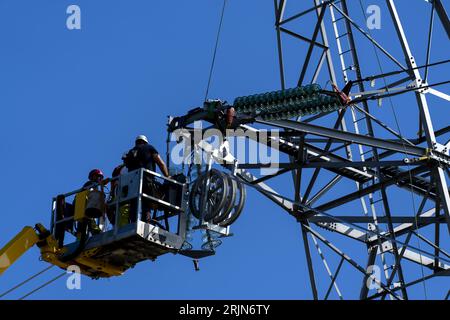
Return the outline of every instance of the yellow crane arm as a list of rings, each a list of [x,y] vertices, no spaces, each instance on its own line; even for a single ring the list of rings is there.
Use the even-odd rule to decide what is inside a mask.
[[[36,243],[40,241],[39,237],[35,230],[29,226],[25,226],[23,230],[16,235],[5,247],[0,250],[0,276],[7,269],[29,249],[35,245]]]
[[[81,253],[69,261],[61,261],[60,256],[66,252],[67,248],[65,247],[60,248],[58,242],[42,224],[36,224],[35,228],[27,226],[2,248],[0,250],[0,276],[16,261],[26,252],[35,245],[40,249],[42,260],[64,269],[74,264],[80,267],[82,273],[90,276],[94,275],[98,277],[98,273],[101,273],[103,277],[116,276],[121,275],[127,268],[118,267],[104,262],[98,261],[91,256],[98,251],[98,247]]]

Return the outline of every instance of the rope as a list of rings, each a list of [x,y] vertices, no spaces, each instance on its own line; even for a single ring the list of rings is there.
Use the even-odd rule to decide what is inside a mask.
[[[210,68],[208,82],[205,95],[205,99],[203,100],[207,101],[208,96],[212,77],[215,63],[218,46],[219,43],[222,26],[227,0],[224,0],[221,15],[218,31],[217,33],[215,47],[212,60],[211,66]]]
[[[372,100],[376,100],[384,98],[390,98],[390,97],[402,94],[413,91],[423,90],[434,87],[439,86],[450,83],[450,80],[446,80],[448,81],[444,81],[415,88],[410,88],[395,92],[389,91],[389,89],[382,89],[386,92],[390,92],[390,93],[378,95],[372,95],[367,97],[357,98],[353,100],[352,99],[352,103],[358,103],[364,101]]]
[[[30,281],[35,278],[52,268],[55,265],[50,265],[50,266],[46,268],[32,276],[15,286],[5,292],[0,295],[0,299],[1,298],[19,288]]]
[[[377,79],[399,74],[406,72],[412,71],[439,65],[449,63],[450,59],[446,59],[448,60],[437,61],[439,62],[430,63],[420,66],[406,70],[390,71],[392,72],[383,73],[378,75],[370,76],[364,78],[359,80],[354,80],[353,83],[365,82],[370,81]]]
[[[45,287],[63,276],[67,274],[66,273],[64,270],[64,272],[54,278],[50,280],[33,290],[27,294],[18,299],[19,300],[23,300],[34,293]]]
[[[434,18],[435,4],[436,3],[432,2],[432,8],[430,18],[429,30],[428,35],[428,41],[427,48],[426,61],[427,65],[429,63],[431,51],[432,37],[433,32]],[[428,80],[428,65],[425,70],[424,79],[425,84]]]
[[[416,227],[416,231],[419,235],[419,230],[416,209],[414,196],[412,184],[413,185],[411,170],[408,170],[409,174],[409,177],[411,185],[410,191],[415,220]],[[401,137],[403,136],[400,127],[399,123],[391,97],[389,96],[388,98],[397,128],[398,133]],[[377,62],[379,68],[381,73],[384,74],[383,70],[379,56],[374,44],[372,43]],[[421,269],[422,279],[426,278],[425,277],[423,263],[422,259],[422,255],[420,255]],[[427,294],[427,290],[425,281],[422,281],[424,290],[425,300],[428,300]],[[364,17],[367,18],[363,5],[362,0],[359,0],[360,6]],[[383,76],[382,78],[386,88],[389,88],[385,77]],[[404,155],[406,156],[406,147],[402,138],[401,142],[405,150]],[[418,246],[420,250],[421,248],[419,238],[418,241]],[[400,261],[397,262],[400,264]],[[369,34],[370,36],[370,29]]]

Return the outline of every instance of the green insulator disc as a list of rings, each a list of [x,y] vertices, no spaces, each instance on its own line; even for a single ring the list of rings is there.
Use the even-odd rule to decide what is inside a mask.
[[[274,103],[279,103],[280,99],[280,93],[277,91],[273,92],[271,92],[270,97],[269,96],[271,102]]]
[[[304,94],[309,96],[313,94],[314,92],[314,91],[311,87],[310,85],[307,85],[303,87],[305,92],[306,93]]]
[[[332,104],[329,106],[329,110],[332,111],[340,109],[342,107],[338,104],[334,103],[335,104]]]
[[[283,106],[282,110],[291,111],[289,110],[294,110],[298,108],[298,103],[297,101],[293,101],[293,102],[287,105],[283,105]]]
[[[278,111],[279,107],[279,105],[277,104],[271,104],[270,109],[269,107],[268,112],[273,113]]]
[[[254,112],[258,110],[258,106],[255,104],[249,104],[248,107],[248,112]]]
[[[270,105],[264,102],[264,103],[259,104],[259,108],[261,111],[266,113],[270,108]]]
[[[286,98],[286,94],[284,90],[280,90],[282,91],[278,91],[277,94],[277,100],[280,101],[280,102],[285,100]]]
[[[282,98],[282,94],[281,91],[274,91],[276,92],[272,92],[271,96],[273,100],[274,101],[278,101],[282,100],[283,96]]]
[[[317,104],[317,100],[315,98],[311,98],[309,97],[305,99],[305,105],[306,107],[310,107],[315,105]]]
[[[293,98],[297,95],[296,94],[295,88],[293,89],[288,89],[286,90],[286,94],[288,98]]]
[[[313,107],[308,107],[307,110],[307,114],[312,115],[310,114],[315,114],[316,112],[315,113],[315,108]]]
[[[319,94],[321,90],[320,86],[316,84],[313,84],[308,86],[308,91],[310,95],[312,95]]]
[[[247,105],[248,105],[249,101],[249,97],[247,96],[246,96],[242,98],[242,105],[243,107]]]
[[[327,104],[329,102],[326,96],[320,95],[316,98],[317,103],[322,104]]]
[[[305,93],[304,87],[297,87],[295,90],[296,96],[298,97],[302,97],[306,94]]]
[[[289,108],[289,111],[296,111],[301,108],[301,101],[297,101],[295,104],[295,106],[291,108]]]
[[[256,96],[255,94],[253,101],[255,104],[259,104],[263,102],[262,95],[263,94],[257,94]]]

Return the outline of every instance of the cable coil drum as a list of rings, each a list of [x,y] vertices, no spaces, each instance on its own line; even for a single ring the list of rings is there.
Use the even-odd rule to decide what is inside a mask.
[[[205,181],[207,174],[202,175],[193,183],[190,194],[189,205],[191,211],[195,218],[218,225],[225,228],[235,222],[242,212],[246,198],[246,191],[245,187],[242,183],[231,176],[216,169],[212,169],[209,174],[209,184],[205,191]],[[203,199],[206,199],[206,203],[203,205]]]

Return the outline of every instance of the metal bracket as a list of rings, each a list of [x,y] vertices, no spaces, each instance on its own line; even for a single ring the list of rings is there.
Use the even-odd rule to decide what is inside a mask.
[[[445,152],[441,152],[436,150],[427,149],[427,152],[429,159],[436,161],[439,163],[447,165],[450,165],[450,158],[448,154],[448,150],[446,147],[442,150]]]
[[[449,149],[447,145],[443,145],[439,143],[435,142],[433,145],[433,150],[437,151],[438,152],[443,153],[447,155],[449,155]]]
[[[208,222],[204,222],[204,223],[198,226],[194,226],[193,229],[194,230],[206,230],[214,232],[220,235],[220,237],[229,237],[234,235],[231,233],[230,232],[230,228],[228,227],[222,227],[218,225],[209,223]]]

